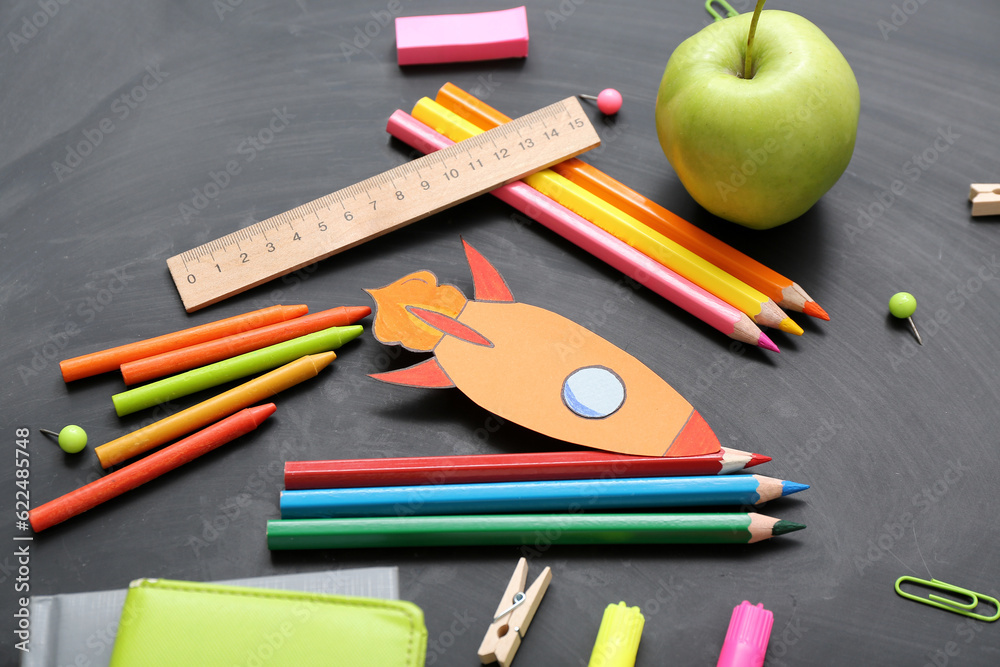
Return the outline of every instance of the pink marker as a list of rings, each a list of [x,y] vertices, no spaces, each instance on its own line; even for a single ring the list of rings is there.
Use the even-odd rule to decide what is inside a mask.
[[[745,600],[734,608],[726,636],[718,662],[716,667],[762,667],[764,662],[773,621],[773,613],[763,607],[762,603],[753,606]]]
[[[408,65],[474,61],[522,57],[528,55],[529,37],[525,6],[505,10],[479,13],[404,17],[395,18],[398,65]]]

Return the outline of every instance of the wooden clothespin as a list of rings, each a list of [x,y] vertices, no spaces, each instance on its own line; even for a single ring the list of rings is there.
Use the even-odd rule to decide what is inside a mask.
[[[980,216],[1000,215],[1000,184],[971,184],[969,198],[972,203],[972,208],[971,215],[975,217]]]
[[[497,662],[503,667],[509,667],[518,648],[551,581],[551,569],[547,566],[526,591],[527,561],[522,556],[516,567],[479,649],[478,654],[483,664]]]

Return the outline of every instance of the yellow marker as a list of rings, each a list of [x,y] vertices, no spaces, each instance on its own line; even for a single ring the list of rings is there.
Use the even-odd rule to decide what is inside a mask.
[[[617,605],[609,604],[605,610],[588,666],[589,667],[634,667],[645,619],[638,606],[628,607],[624,601]]]
[[[636,219],[604,201],[550,169],[546,169],[524,178],[524,182],[624,242],[671,269],[745,313],[757,323],[801,336],[804,331],[764,294],[729,274]],[[415,118],[456,142],[480,134],[485,131],[426,97],[418,101],[411,113]],[[524,140],[533,142],[545,141],[544,135]]]
[[[107,468],[208,425],[276,394],[316,375],[337,357],[333,351],[303,357],[216,396],[96,448],[96,452],[103,468]]]

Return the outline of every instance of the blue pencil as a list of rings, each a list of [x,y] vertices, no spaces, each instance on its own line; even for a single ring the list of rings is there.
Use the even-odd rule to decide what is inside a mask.
[[[282,491],[280,503],[281,519],[339,518],[348,517],[389,517],[419,515],[451,515],[531,512],[576,511],[612,509],[735,505],[754,505],[806,489],[807,485],[756,475],[731,475],[727,476],[709,476],[571,480],[328,489]]]

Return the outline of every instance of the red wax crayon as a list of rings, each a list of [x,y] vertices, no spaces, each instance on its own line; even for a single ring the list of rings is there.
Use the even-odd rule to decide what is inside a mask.
[[[253,430],[276,410],[275,404],[268,404],[244,409],[184,439],[84,486],[29,511],[29,520],[33,530],[38,532],[64,521],[143,484]]]

